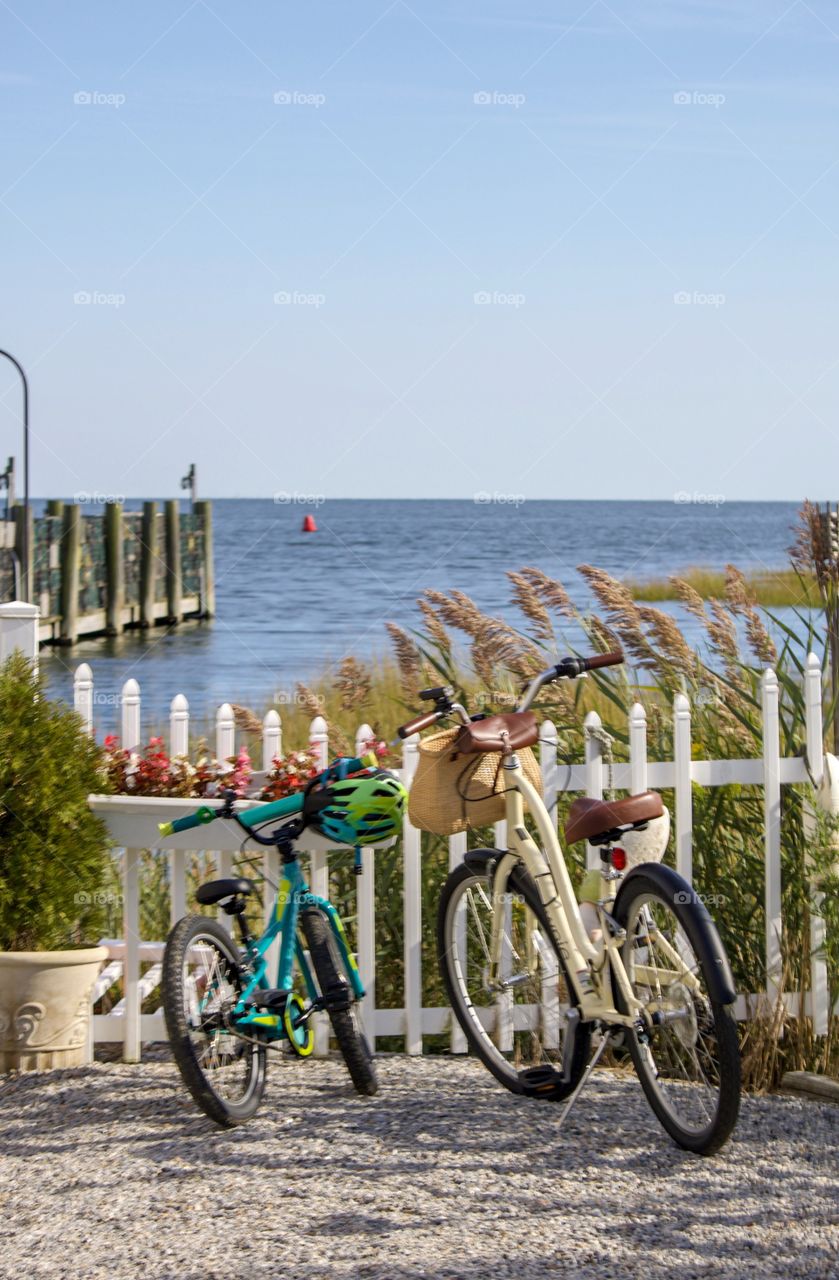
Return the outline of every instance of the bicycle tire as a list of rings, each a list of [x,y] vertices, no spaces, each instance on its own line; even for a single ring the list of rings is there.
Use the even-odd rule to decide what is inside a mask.
[[[457,959],[456,914],[459,899],[472,881],[476,885],[487,878],[464,863],[449,874],[445,883],[438,907],[437,936],[439,964],[453,1013],[471,1049],[500,1084],[515,1094],[547,1101],[560,1101],[571,1094],[581,1079],[589,1056],[591,1029],[589,1024],[579,1023],[569,1080],[563,1081],[558,1070],[548,1064],[531,1066],[519,1069],[495,1046],[483,1025],[463,979],[463,967]],[[557,961],[557,975],[568,991],[572,990],[563,958],[553,939],[553,933],[534,883],[522,865],[513,868],[508,886],[522,898],[541,926],[543,936]]]
[[[660,1005],[667,1002],[666,986],[648,979],[635,990],[633,944],[641,943],[643,972],[655,971],[655,954],[651,942],[656,932],[641,924],[646,933],[633,933],[642,907],[655,902],[659,913],[654,923],[659,930],[665,911],[671,913],[682,933],[677,949],[684,960],[686,946],[690,947],[706,991],[690,998],[691,1016],[687,1029],[680,1033],[676,1022],[667,1042],[668,1027],[655,1030],[645,1045],[635,1031],[627,1030],[626,1042],[637,1074],[651,1108],[669,1136],[682,1148],[707,1157],[714,1154],[724,1145],[735,1126],[739,1112],[741,1085],[741,1059],[737,1026],[732,1007],[713,998],[715,987],[710,958],[723,947],[705,908],[689,892],[668,893],[638,868],[622,889],[615,906],[615,917],[628,933],[620,954],[637,996],[649,991]],[[698,1104],[708,1113],[704,1098],[711,1087],[708,1073],[716,1077],[717,1102],[706,1123],[693,1126],[680,1120],[675,1101]],[[678,1066],[686,1077],[691,1067],[691,1056],[701,1080],[679,1079],[675,1071]],[[687,1007],[689,992],[678,981],[679,998]],[[672,1048],[676,1037],[681,1042],[680,1049]],[[626,1009],[619,996],[618,1008]],[[685,1087],[693,1084],[693,1095]]]
[[[191,1025],[187,1011],[194,998],[188,990],[185,975],[190,947],[203,938],[226,962],[226,979],[234,991],[242,991],[242,982],[239,972],[240,956],[230,934],[215,920],[200,915],[184,916],[170,931],[163,958],[161,988],[165,1022],[173,1056],[183,1081],[197,1105],[209,1118],[222,1127],[233,1127],[251,1118],[257,1111],[265,1089],[267,1060],[265,1048],[242,1040],[231,1054],[231,1066],[236,1056],[244,1066],[242,1095],[240,1099],[225,1098],[219,1092],[220,1080],[202,1066],[195,1042],[201,1030]],[[216,1029],[216,1038],[224,1036],[225,1032]]]
[[[320,991],[325,1000],[333,1032],[356,1091],[364,1096],[374,1096],[378,1091],[378,1082],[372,1055],[366,1037],[357,1025],[354,1009],[355,996],[344,969],[343,961],[333,931],[323,912],[315,907],[301,912],[300,923]],[[347,1007],[335,1007],[335,1001],[329,998],[337,991],[345,991],[339,1002]]]

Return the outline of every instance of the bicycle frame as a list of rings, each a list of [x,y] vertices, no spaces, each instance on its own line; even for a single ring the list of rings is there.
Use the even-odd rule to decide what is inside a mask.
[[[366,993],[338,911],[328,900],[311,893],[298,860],[294,857],[285,863],[273,907],[271,921],[258,939],[250,939],[245,946],[252,970],[252,976],[243,990],[233,1012],[237,1030],[252,1028],[264,1039],[275,1040],[287,1038],[281,1014],[262,1013],[249,1007],[250,998],[258,991],[276,989],[290,993],[293,989],[293,974],[295,959],[300,969],[310,1001],[317,1003],[319,996],[298,930],[299,914],[302,909],[316,907],[326,915],[336,940],[355,995],[360,1000]],[[267,952],[278,937],[280,945],[274,985],[269,981]]]
[[[528,780],[515,753],[503,760],[505,789],[508,849],[497,865],[493,883],[493,923],[491,943],[490,981],[501,989],[504,909],[509,877],[517,861],[521,861],[535,882],[557,946],[565,963],[584,1021],[600,1020],[608,1024],[634,1026],[643,1015],[642,1006],[633,993],[620,953],[623,935],[615,931],[602,905],[598,905],[602,942],[595,944],[588,938],[556,831],[540,794]],[[694,986],[695,980],[672,947],[672,963],[682,980]],[[622,1014],[615,1006],[611,976],[619,986],[627,1012]],[[540,839],[538,844],[527,830],[524,821],[525,808],[532,816]],[[600,902],[609,901],[614,895],[610,881],[602,877]]]

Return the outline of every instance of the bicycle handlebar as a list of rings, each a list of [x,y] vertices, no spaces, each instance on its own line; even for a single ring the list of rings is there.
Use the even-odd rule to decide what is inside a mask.
[[[531,682],[516,708],[517,713],[527,710],[542,687],[557,679],[566,678],[573,679],[591,670],[621,664],[626,660],[620,650],[586,657],[569,656],[537,675]],[[422,701],[434,700],[436,704],[435,710],[421,715],[401,726],[397,730],[398,737],[403,740],[456,712],[467,723],[469,718],[463,708],[451,701],[453,690],[448,686],[422,691],[419,696]]]
[[[175,819],[170,822],[158,824],[161,835],[165,837],[177,833],[182,832],[213,821],[217,815],[216,811],[207,806],[203,806],[193,813],[181,818]]]
[[[397,733],[400,738],[404,739],[426,728],[435,723],[446,714],[442,711],[435,711],[426,713],[403,725],[397,729]]]
[[[226,812],[203,805],[192,814],[158,825],[162,837],[186,831],[211,822],[220,817],[231,817],[242,827],[248,830],[271,820],[288,817],[303,810],[304,794],[302,790],[279,800],[261,805],[244,813]],[[315,783],[338,779],[374,766],[378,763],[375,753],[371,751],[363,756],[342,758],[331,765],[314,779]]]

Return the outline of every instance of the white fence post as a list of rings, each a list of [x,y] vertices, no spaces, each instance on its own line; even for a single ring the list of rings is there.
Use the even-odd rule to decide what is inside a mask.
[[[170,756],[187,756],[189,749],[189,704],[184,694],[177,694],[172,700],[170,706]]]
[[[170,886],[170,919],[172,926],[187,913],[187,851],[180,849],[172,849],[168,854]],[[187,756],[189,749],[189,705],[185,695],[178,693],[172,700],[170,706],[170,757]]]
[[[403,825],[404,924],[405,1047],[408,1055],[420,1055],[422,1051],[422,979],[421,956],[421,832],[411,825],[406,814]],[[405,740],[403,747],[403,783],[409,791],[418,763],[419,734],[414,734]]]
[[[27,659],[33,663],[36,671],[38,666],[40,609],[35,605],[19,601],[13,601],[0,605],[0,663],[4,663],[14,650],[19,650]]]
[[[139,685],[136,679],[130,678],[124,682],[120,697],[121,711],[120,739],[122,748],[130,752],[134,752],[138,750],[141,744],[141,702]]]
[[[139,990],[140,969],[139,904],[139,871],[141,854],[140,850],[125,848],[123,856],[123,923],[124,953],[123,971],[124,991],[124,1011],[123,1062],[139,1062],[141,1057],[141,1010]]]
[[[557,752],[558,737],[556,728],[552,721],[546,719],[541,726],[539,743],[540,747],[540,766],[543,794],[546,807],[550,813],[554,828],[557,824],[558,803]]]
[[[779,750],[780,745],[779,722],[779,689],[776,673],[768,667],[761,680],[762,701],[765,845],[766,976],[766,992],[770,1005],[774,1005],[779,993],[782,968],[781,839],[781,796]]]
[[[827,966],[824,950],[826,939],[826,924],[823,913],[824,895],[817,884],[811,884],[810,935],[810,970],[811,1012],[814,1034],[821,1037],[828,1034],[830,1008]],[[808,768],[814,787],[818,788],[822,782],[825,769],[821,663],[816,653],[810,653],[806,660],[805,677],[806,750]]]
[[[262,748],[262,769],[266,772],[271,771],[275,757],[280,757],[282,750],[282,731],[279,713],[274,709],[268,709],[263,721]]]
[[[329,881],[328,858],[326,851],[311,852],[310,861],[310,877],[312,891],[317,895],[325,898],[329,898]],[[311,747],[316,754],[319,768],[327,768],[329,761],[328,726],[324,718],[318,714],[311,722],[309,738]],[[314,1052],[316,1057],[327,1057],[329,1047],[329,1030],[326,1014],[316,1014],[313,1020],[315,1045]]]
[[[267,773],[272,769],[275,758],[282,755],[282,728],[279,713],[274,709],[268,709],[263,720],[262,743],[262,769]],[[274,905],[274,892],[280,881],[280,853],[276,848],[266,848],[263,855],[264,895],[264,919],[266,927],[271,923]],[[269,983],[273,982],[273,975],[276,971],[280,946],[278,938],[269,947],[265,957],[268,967]]]
[[[808,767],[815,786],[821,783],[824,771],[822,690],[822,673],[820,660],[815,653],[810,653],[807,658],[805,672],[806,747]]]
[[[645,708],[640,702],[635,702],[631,708],[629,718],[630,776],[630,790],[633,795],[643,794],[648,788],[647,751],[647,720]]]
[[[357,957],[359,969],[366,993],[362,1005],[362,1016],[370,1047],[375,1053],[376,990],[375,874],[375,850],[364,846],[362,850],[362,875],[356,878],[357,920]],[[370,725],[364,722],[357,730],[355,741],[356,755],[360,757],[369,749],[369,744],[375,736]]]
[[[216,718],[216,758],[222,766],[235,756],[235,719],[232,707],[229,703],[223,703],[218,708]],[[232,875],[233,855],[230,850],[223,850],[214,853],[219,878],[227,878]],[[232,935],[233,929],[233,920],[220,907],[217,913],[218,922]]]
[[[590,711],[584,720],[586,777],[586,795],[591,798],[602,799],[603,793],[603,773],[602,744],[598,734],[602,727],[601,717],[594,711]],[[597,869],[600,865],[600,857],[598,848],[587,843],[586,865],[588,870]]]
[[[693,875],[692,858],[692,836],[693,830],[691,768],[691,712],[689,700],[682,692],[674,697],[674,755],[675,777],[675,834],[676,870],[691,884]]]
[[[81,719],[88,733],[93,731],[93,677],[91,667],[86,663],[82,663],[75,669],[73,685],[74,709]]]
[[[219,762],[223,763],[235,755],[235,720],[232,708],[229,703],[224,703],[218,709],[216,719],[216,756]]]
[[[321,715],[314,717],[311,723],[309,736],[310,746],[317,756],[318,768],[325,769],[329,762],[328,751],[328,729],[326,721]]]
[[[364,722],[357,730],[355,740],[355,751],[357,756],[360,757],[372,749],[369,744],[375,739],[375,735],[371,726]]]

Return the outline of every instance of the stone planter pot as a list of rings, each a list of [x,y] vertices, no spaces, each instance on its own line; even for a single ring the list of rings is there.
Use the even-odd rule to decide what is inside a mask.
[[[86,1060],[92,986],[108,953],[104,946],[85,949],[51,952],[0,952],[0,1072],[12,1070],[34,1070],[78,1066]]]

